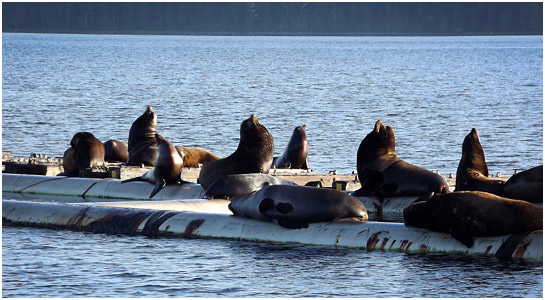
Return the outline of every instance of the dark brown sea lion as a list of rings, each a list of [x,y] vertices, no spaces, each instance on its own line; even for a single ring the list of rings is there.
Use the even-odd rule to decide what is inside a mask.
[[[406,225],[429,229],[433,231],[450,233],[456,239],[468,247],[472,247],[474,243],[473,237],[488,236],[496,236],[519,233],[531,232],[537,230],[542,230],[543,224],[543,209],[525,201],[508,199],[490,193],[475,191],[464,191],[451,193],[424,196],[404,209],[403,214]]]
[[[281,226],[288,228],[304,228],[308,227],[308,223],[321,222],[325,222],[342,219],[355,219],[363,222],[368,220],[367,210],[361,202],[348,194],[330,189],[323,189],[311,187],[288,185],[272,185],[264,187],[257,192],[246,196],[234,197],[228,207],[235,215],[270,222],[275,222]]]
[[[534,203],[543,203],[543,165],[541,165],[515,174],[508,179],[505,184],[503,189],[505,197],[513,199],[523,200]]]
[[[142,164],[146,166],[154,166],[158,154],[157,143],[155,138],[157,121],[157,116],[153,111],[151,106],[147,106],[146,111],[134,121],[130,129],[128,141],[128,147],[129,157],[125,164],[126,165],[141,166]]]
[[[415,166],[404,161],[397,157],[395,150],[395,137],[392,127],[386,126],[379,120],[375,124],[374,129],[363,139],[358,149],[357,156],[357,166],[358,176],[361,184],[361,188],[353,193],[356,196],[369,196],[386,197],[424,195],[430,192],[441,193],[447,192],[449,188],[447,181],[441,176],[425,169]]]
[[[294,129],[287,146],[285,150],[281,156],[274,158],[273,165],[277,168],[304,169],[308,169],[307,162],[308,147],[306,133],[307,125],[301,125],[303,126],[298,126]]]
[[[503,196],[503,188],[505,180],[488,178],[488,170],[483,149],[480,143],[477,129],[473,128],[469,134],[464,138],[462,149],[462,156],[459,163],[456,176],[456,186],[455,191],[482,191],[491,193],[499,196]]]
[[[78,132],[73,137],[70,143],[71,147],[66,150],[63,157],[63,165],[64,171],[61,175],[74,176],[79,176],[79,170],[82,169],[104,165],[104,156],[105,152],[103,144],[90,132]]]
[[[147,181],[156,185],[148,198],[151,198],[158,192],[168,184],[173,183],[183,183],[181,176],[183,165],[183,159],[179,154],[173,145],[158,133],[155,134],[158,146],[158,154],[155,165],[153,169],[143,174],[142,176],[122,181],[122,183],[133,181]]]
[[[205,193],[205,198],[230,198],[247,195],[257,191],[266,186],[273,185],[296,185],[294,182],[283,180],[273,176],[266,174],[254,173],[256,174],[231,174],[218,179],[209,186]]]
[[[274,145],[272,136],[264,126],[259,123],[255,114],[253,114],[247,119],[242,122],[240,128],[240,139],[238,147],[230,156],[222,159],[210,162],[203,166],[200,172],[198,180],[203,189],[207,189],[213,182],[219,178],[232,174],[236,174],[259,173],[268,174],[272,163]]]
[[[215,161],[221,159],[221,158],[209,152],[202,148],[196,147],[189,147],[177,146],[175,147],[178,152],[184,159],[184,167],[195,167],[199,164],[204,165],[210,162]]]
[[[103,143],[105,151],[105,161],[110,162],[126,162],[128,158],[128,145],[122,141],[116,140],[109,140]]]

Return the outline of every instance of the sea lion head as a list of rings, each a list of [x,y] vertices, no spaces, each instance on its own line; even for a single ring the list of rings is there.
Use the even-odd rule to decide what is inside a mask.
[[[167,143],[167,141],[163,136],[158,133],[155,133],[155,136],[158,146],[161,145],[163,145]]]
[[[153,110],[151,105],[148,105],[145,111],[136,121],[137,122],[144,124],[148,124],[153,126],[153,128],[155,128],[157,124],[157,117],[154,111]]]
[[[133,122],[129,131],[129,140],[128,138],[129,152],[135,144],[141,143],[142,139],[149,142],[151,140],[153,144],[155,137],[157,121],[157,117],[153,110],[151,106],[148,105],[144,113],[140,116]]]
[[[461,165],[465,169],[471,168],[479,172],[484,176],[488,176],[488,170],[485,158],[484,151],[481,145],[478,132],[476,128],[472,128],[471,132],[464,138],[462,149],[462,155],[459,168],[459,170]]]
[[[159,151],[159,155],[157,156],[155,168],[161,174],[156,176],[164,178],[169,182],[179,178],[181,171],[183,167],[183,154],[178,153],[178,152],[172,143],[171,143],[161,135],[159,133],[155,133],[155,137]]]
[[[157,122],[157,117],[155,113],[150,105],[148,105],[144,113],[135,120],[131,129],[136,125],[139,129],[140,130],[148,131],[153,132],[153,136],[155,133]]]
[[[88,132],[77,132],[73,137],[70,142],[71,147],[75,147],[79,142],[80,140],[85,139],[96,139],[96,138],[92,133]]]
[[[243,121],[242,122],[240,128],[240,141],[239,146],[244,145],[248,145],[249,146],[257,144],[269,144],[272,146],[273,141],[272,137],[268,131],[264,126],[260,124],[256,115],[252,113],[249,118]]]
[[[358,152],[358,163],[361,160],[362,163],[366,162],[371,161],[380,156],[388,154],[395,154],[395,138],[393,128],[389,126],[384,125],[380,119],[375,124],[374,128],[362,141],[359,147]]]
[[[294,129],[291,137],[289,143],[290,145],[292,142],[296,142],[299,146],[301,145],[306,148],[307,141],[306,132],[307,126],[305,125],[300,125],[302,126],[298,126]]]
[[[425,201],[419,201],[417,200],[405,208],[404,207],[403,214],[404,222],[406,225],[418,227],[423,228],[427,228],[427,223],[429,216],[428,207],[428,203]]]

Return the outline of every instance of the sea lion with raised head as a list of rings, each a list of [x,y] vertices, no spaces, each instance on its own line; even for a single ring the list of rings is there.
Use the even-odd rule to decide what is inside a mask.
[[[357,166],[358,176],[361,184],[361,188],[353,193],[356,196],[376,196],[381,198],[386,197],[409,196],[420,196],[430,192],[441,193],[448,192],[449,187],[447,181],[441,176],[423,168],[415,166],[404,161],[397,157],[395,150],[395,137],[392,127],[386,126],[379,119],[375,125],[374,129],[363,139],[358,149],[357,156]]]
[[[323,189],[311,187],[288,185],[271,185],[263,187],[261,190],[246,196],[234,197],[228,207],[235,215],[268,222],[275,222],[281,226],[287,228],[307,228],[309,223],[335,221],[333,220],[348,219],[364,222],[368,220],[367,210],[363,204],[355,198],[345,193],[330,189]]]
[[[224,176],[232,174],[238,174],[259,173],[268,174],[272,164],[274,143],[272,136],[264,126],[259,123],[255,114],[253,114],[247,119],[242,122],[240,128],[240,140],[237,149],[229,156],[225,158],[207,163],[201,169],[198,180],[203,189],[207,189],[215,180]]]
[[[523,200],[534,203],[543,203],[543,164],[515,174],[508,179],[504,185],[503,189],[505,197],[513,199]]]
[[[209,152],[202,148],[197,147],[193,147],[175,146],[175,147],[178,152],[184,159],[184,167],[195,167],[200,164],[200,165],[204,165],[210,162],[215,161],[221,159],[221,158]]]
[[[90,132],[78,132],[73,137],[70,143],[71,147],[64,152],[63,159],[63,164],[64,172],[58,175],[79,176],[79,170],[82,169],[105,165],[104,158],[104,153],[105,153],[103,144]]]
[[[477,191],[462,191],[449,193],[423,196],[403,210],[403,216],[406,225],[428,229],[433,231],[450,233],[454,238],[470,248],[474,243],[474,237],[491,236],[496,236],[542,230],[543,224],[543,209],[525,201],[504,198],[490,193]]]
[[[307,161],[308,147],[306,133],[307,125],[301,125],[303,126],[298,126],[294,129],[287,146],[282,155],[274,158],[273,165],[277,168],[304,169],[308,169]]]
[[[153,170],[148,171],[141,176],[122,181],[122,183],[133,181],[146,181],[156,185],[148,198],[151,198],[158,192],[168,184],[173,183],[181,183],[185,182],[181,178],[181,174],[183,166],[183,159],[176,150],[174,146],[162,136],[156,132],[155,136],[158,146],[158,154],[154,168]]]
[[[105,161],[110,162],[126,162],[128,158],[128,145],[122,141],[116,140],[111,139],[103,143],[105,151]]]
[[[156,114],[153,112],[152,107],[148,105],[145,112],[133,122],[129,132],[128,145],[128,151],[129,155],[128,159],[125,163],[125,165],[139,166],[143,165],[148,166],[154,166],[158,155],[157,142],[155,136],[156,132],[157,118]]]
[[[253,174],[234,174],[225,176],[216,180],[209,186],[205,193],[205,198],[230,198],[247,195],[257,191],[266,186],[273,185],[296,185],[294,182],[280,179],[271,175],[265,174],[255,173]]]
[[[478,132],[476,128],[472,128],[471,132],[464,138],[462,149],[462,155],[457,169],[456,178],[456,184],[455,191],[479,191],[488,192],[499,196],[503,196],[503,188],[505,181],[500,179],[493,179],[488,177],[488,170],[483,149],[480,142]]]

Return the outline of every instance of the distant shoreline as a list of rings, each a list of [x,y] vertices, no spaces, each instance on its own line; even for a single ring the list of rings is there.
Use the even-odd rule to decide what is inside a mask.
[[[16,33],[47,34],[77,34],[100,35],[135,35],[180,36],[269,36],[302,37],[306,36],[313,37],[436,37],[447,36],[451,37],[456,36],[542,36],[542,33],[534,32],[521,33],[497,32],[479,32],[457,33],[316,33],[307,33],[299,32],[295,33],[289,32],[251,32],[247,33],[241,32],[190,32],[136,31],[96,31],[64,30],[42,31],[43,30],[29,31],[5,30],[1,33]]]

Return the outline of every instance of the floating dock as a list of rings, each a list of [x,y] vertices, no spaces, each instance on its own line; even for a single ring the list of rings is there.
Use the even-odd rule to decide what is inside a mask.
[[[199,184],[172,185],[168,185],[160,191],[151,199],[148,198],[155,185],[147,182],[132,182],[122,183],[117,179],[107,178],[103,179],[55,176],[28,175],[18,174],[4,174],[2,176],[2,192],[20,194],[77,197],[84,199],[83,201],[92,201],[96,202],[104,200],[110,202],[117,199],[130,200],[151,200],[151,201],[162,200],[202,199],[205,192]],[[355,197],[361,201],[370,213],[374,214],[393,213],[401,214],[404,208],[417,199],[419,197],[402,197],[386,198],[382,201],[375,197]]]
[[[427,253],[437,252],[486,255],[494,255],[501,258],[512,258],[542,261],[543,231],[538,231],[527,234],[476,238],[474,246],[468,248],[447,234],[406,226],[401,223],[373,222],[326,222],[309,224],[309,228],[299,229],[287,229],[275,224],[226,214],[131,208],[97,206],[85,204],[67,204],[3,200],[2,208],[3,212],[2,219],[4,225],[19,226],[30,226],[59,229],[65,229],[103,233],[154,236],[216,238],[247,241],[291,243],[352,248],[370,251],[389,251]]]
[[[13,226],[29,226],[106,233],[153,236],[220,238],[247,241],[294,243],[362,249],[369,251],[389,251],[431,253],[438,252],[474,255],[493,255],[503,258],[515,258],[542,261],[543,251],[543,231],[502,236],[476,238],[474,247],[468,248],[447,234],[406,226],[402,223],[402,210],[418,197],[407,197],[387,198],[382,201],[375,197],[356,197],[363,203],[374,220],[382,220],[384,215],[393,214],[398,223],[369,221],[365,223],[357,222],[333,222],[313,223],[303,229],[286,229],[276,224],[233,216],[228,207],[229,201],[221,199],[203,200],[204,191],[199,184],[168,185],[149,200],[149,196],[155,185],[145,182],[134,182],[122,183],[118,178],[86,178],[2,173],[2,189],[4,197],[18,200],[3,200],[2,209],[3,224]],[[317,179],[333,186],[341,179],[340,189],[354,190],[360,184],[350,175],[300,173],[296,171],[286,171],[273,175],[300,184]]]

